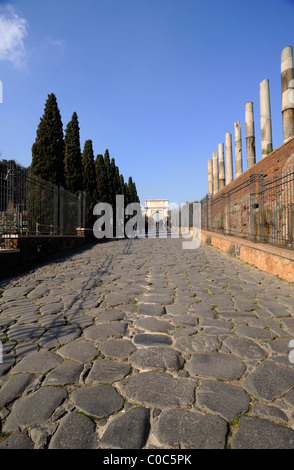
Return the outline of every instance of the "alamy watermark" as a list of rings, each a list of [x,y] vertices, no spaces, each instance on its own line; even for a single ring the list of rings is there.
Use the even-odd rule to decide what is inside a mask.
[[[1,340],[0,341],[0,364],[3,363],[3,346]]]
[[[1,79],[0,82],[0,103],[3,103],[3,85]]]
[[[199,248],[201,241],[201,203],[182,204],[180,208],[175,202],[170,205],[169,216],[156,222],[153,217],[145,218],[145,208],[139,203],[131,203],[124,207],[124,195],[117,195],[115,209],[111,204],[101,202],[96,204],[93,210],[93,215],[99,216],[93,226],[93,232],[95,237],[99,239],[104,238],[133,238],[142,237],[153,238],[155,233],[160,238],[166,238],[169,236],[172,238],[183,238],[182,245],[183,249],[195,249]]]

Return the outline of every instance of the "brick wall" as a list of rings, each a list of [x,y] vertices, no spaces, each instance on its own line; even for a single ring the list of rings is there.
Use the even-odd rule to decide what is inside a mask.
[[[231,182],[212,197],[202,203],[202,227],[211,230],[243,237],[256,241],[269,241],[274,236],[275,243],[287,246],[285,240],[293,238],[294,224],[294,214],[293,210],[294,190],[293,178],[294,172],[294,136]],[[288,185],[282,188],[282,183]],[[292,177],[289,172],[293,172]]]

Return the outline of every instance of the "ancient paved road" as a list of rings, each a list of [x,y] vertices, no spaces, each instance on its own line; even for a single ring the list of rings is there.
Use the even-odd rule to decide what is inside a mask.
[[[0,416],[2,423],[1,448],[126,448],[130,449],[213,448],[294,448],[294,366],[291,362],[289,341],[294,338],[294,301],[293,286],[226,255],[212,247],[202,246],[197,250],[183,250],[180,239],[125,239],[97,245],[90,249],[65,257],[1,284],[0,312],[0,335],[3,345],[3,362],[0,366]]]

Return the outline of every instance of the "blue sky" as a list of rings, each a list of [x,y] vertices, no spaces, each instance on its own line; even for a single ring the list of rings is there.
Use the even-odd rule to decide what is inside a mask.
[[[148,198],[166,198],[175,203],[198,200],[208,192],[207,175],[207,161],[218,148],[218,143],[224,142],[226,132],[234,132],[234,121],[241,121],[243,148],[243,168],[246,169],[245,132],[245,101],[253,101],[254,108],[257,162],[261,157],[259,99],[259,84],[264,78],[269,78],[272,115],[273,141],[274,149],[282,144],[280,57],[283,48],[288,45],[294,46],[294,0],[204,0],[53,0],[49,2],[34,0],[12,0],[7,2],[0,1],[0,79],[3,85],[3,101],[0,105],[0,147],[2,158],[15,159],[24,166],[31,164],[31,147],[35,139],[37,127],[49,92],[56,95],[65,129],[74,111],[78,114],[82,149],[86,139],[92,139],[95,155],[108,149],[125,178],[133,176],[141,202]]]

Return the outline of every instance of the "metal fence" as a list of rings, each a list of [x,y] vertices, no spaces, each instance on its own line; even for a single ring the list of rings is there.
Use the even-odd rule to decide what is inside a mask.
[[[73,194],[67,191],[62,187],[53,184],[31,174],[29,170],[21,167],[12,162],[5,164],[0,162],[0,237],[17,234],[28,235],[76,235],[76,228],[85,226],[86,205],[87,203],[85,193]]]
[[[278,172],[273,176],[267,176],[262,172],[250,172],[248,178],[244,180],[237,186],[225,188],[214,196],[206,195],[201,201],[201,227],[205,229],[245,238],[253,241],[267,243],[294,249],[294,166],[286,170]]]

